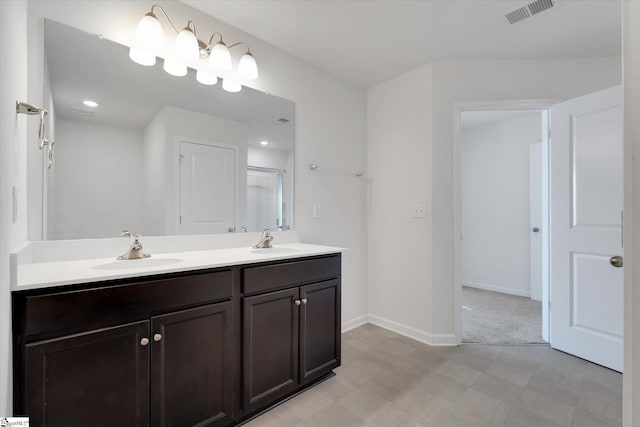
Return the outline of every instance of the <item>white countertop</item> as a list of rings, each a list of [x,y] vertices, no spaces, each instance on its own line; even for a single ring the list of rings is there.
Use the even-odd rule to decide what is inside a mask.
[[[99,258],[32,263],[18,266],[16,279],[12,286],[12,291],[46,288],[81,283],[96,282],[117,279],[231,266],[269,261],[290,259],[343,252],[346,249],[334,247],[302,243],[274,244],[272,249],[254,249],[246,247],[164,253],[158,254],[146,259],[117,261],[115,256],[107,258]]]

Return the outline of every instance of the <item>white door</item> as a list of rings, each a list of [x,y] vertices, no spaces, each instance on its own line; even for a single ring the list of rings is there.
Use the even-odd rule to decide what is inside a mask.
[[[623,129],[622,88],[619,86],[557,104],[551,108],[550,171],[551,228],[550,255],[550,342],[553,347],[618,371],[623,371],[623,269],[612,265],[612,256],[622,256],[621,215],[623,204]]]
[[[236,199],[236,149],[186,142],[180,142],[180,234],[206,234],[227,232],[235,227]]]
[[[542,207],[542,142],[530,144],[529,148],[530,186],[530,198],[529,202],[530,212],[530,265],[531,299],[541,301],[542,299],[542,265],[543,261],[542,252]]]

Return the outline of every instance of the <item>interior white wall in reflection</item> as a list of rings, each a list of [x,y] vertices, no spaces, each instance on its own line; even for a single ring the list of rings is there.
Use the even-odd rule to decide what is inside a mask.
[[[56,135],[57,139],[55,165],[55,239],[64,239],[118,237],[122,230],[140,230],[143,223],[144,188],[143,183],[143,135],[141,130],[77,121],[58,120],[56,124]]]
[[[462,281],[464,285],[523,296],[531,296],[530,255],[530,195],[529,144],[540,142],[542,125],[540,113],[520,113],[515,117],[479,124],[475,126],[466,126],[470,113],[463,113],[460,144],[461,162]]]

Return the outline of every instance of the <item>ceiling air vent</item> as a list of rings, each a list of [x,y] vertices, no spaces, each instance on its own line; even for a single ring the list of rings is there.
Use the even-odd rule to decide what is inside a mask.
[[[514,24],[522,21],[533,16],[557,6],[557,0],[537,0],[517,9],[512,11],[505,14],[505,16],[510,24]]]
[[[93,117],[94,113],[91,111],[86,110],[78,108],[71,107],[71,110],[72,114],[85,117]]]

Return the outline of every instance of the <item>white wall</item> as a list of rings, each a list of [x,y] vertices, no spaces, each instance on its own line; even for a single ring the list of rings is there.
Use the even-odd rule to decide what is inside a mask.
[[[453,111],[454,101],[488,101],[538,99],[552,99],[565,100],[619,84],[621,80],[621,58],[487,61],[441,62],[433,63],[433,130],[432,162],[433,198],[433,240],[422,244],[433,244],[432,270],[434,334],[453,334],[456,325],[454,301],[453,264],[453,177],[452,169]]]
[[[66,239],[118,237],[122,230],[139,230],[144,221],[143,217],[144,189],[143,134],[140,130],[93,123],[80,120],[58,120],[56,124],[56,155],[55,160],[56,190],[55,197],[56,239]]]
[[[462,266],[461,270],[463,284],[484,289],[531,297],[530,256],[530,201],[529,144],[541,141],[541,113],[526,113],[517,117],[463,129],[460,137],[461,169],[461,182]]]
[[[27,90],[28,48],[26,38],[15,35],[24,35],[27,27],[27,4],[22,1],[2,0],[0,4],[0,50],[2,57],[0,64],[0,147],[0,414],[7,415],[12,414],[11,349],[11,314],[9,264],[9,253],[27,239],[27,187],[26,164],[27,125],[38,126],[33,118],[15,114],[15,100],[27,100]],[[13,220],[12,187],[16,189],[18,206],[16,221]]]
[[[382,325],[400,327],[403,333],[426,342],[435,342],[431,334],[432,329],[431,260],[431,237],[432,233],[431,206],[431,152],[432,66],[427,65],[368,89],[367,95],[367,175],[369,182],[368,218],[369,236],[368,267],[369,289],[369,308],[371,320]],[[412,218],[415,203],[427,203],[427,213],[425,218]]]
[[[166,137],[165,112],[163,108],[148,123],[143,132],[143,154],[144,176],[144,200],[143,213],[145,220],[139,233],[146,236],[155,236],[164,235],[165,229],[165,216],[159,213],[164,212],[165,200],[165,184],[166,176],[165,172],[166,160]]]
[[[625,118],[625,208],[624,228],[625,256],[625,334],[624,381],[624,427],[637,427],[640,423],[640,263],[635,255],[640,247],[640,125],[638,119],[640,115],[640,56],[640,1],[625,1],[623,9],[623,38]]]

